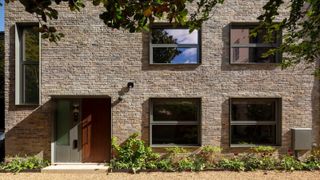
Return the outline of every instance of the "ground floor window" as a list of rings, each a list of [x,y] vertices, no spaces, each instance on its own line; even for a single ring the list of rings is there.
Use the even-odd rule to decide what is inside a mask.
[[[154,98],[150,100],[150,141],[152,146],[196,146],[200,145],[200,99],[196,98],[191,99],[181,98]]]
[[[250,99],[242,98],[232,98],[230,101],[230,141],[231,146],[241,146],[264,145],[280,145],[280,128],[281,106],[281,99],[277,98],[248,98]]]

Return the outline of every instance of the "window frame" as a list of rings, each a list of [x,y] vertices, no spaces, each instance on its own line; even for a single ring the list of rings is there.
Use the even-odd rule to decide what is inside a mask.
[[[196,98],[198,97],[192,98],[160,98],[156,97],[158,98],[150,98],[149,101],[149,120],[150,118],[149,125],[149,143],[150,147],[200,147],[201,145],[201,141],[202,137],[200,136],[202,135],[201,130],[201,98]],[[153,105],[155,101],[161,102],[169,101],[188,100],[190,100],[197,103],[197,111],[198,109],[197,116],[197,121],[154,121],[153,118]],[[189,125],[198,126],[198,143],[196,144],[153,144],[152,141],[152,127],[155,125],[169,125],[173,126],[182,125]]]
[[[153,44],[152,41],[152,33],[153,29],[189,29],[188,27],[184,26],[173,26],[172,24],[168,23],[156,23],[150,25],[149,40],[149,65],[170,65],[168,66],[175,65],[185,65],[189,66],[200,65],[201,63],[201,38],[201,28],[196,30],[199,32],[198,33],[198,44]],[[153,60],[153,48],[197,48],[197,63],[189,63],[191,64],[185,63],[179,63],[175,64],[169,63],[155,63]]]
[[[281,63],[282,59],[282,54],[278,52],[275,55],[275,62],[260,63],[258,62],[238,63],[237,63],[233,61],[232,50],[234,48],[252,48],[263,47],[267,48],[278,47],[282,44],[282,30],[280,30],[276,33],[277,37],[276,39],[276,43],[272,43],[271,45],[267,43],[258,43],[240,44],[236,45],[231,43],[231,30],[234,29],[239,29],[243,28],[244,29],[248,29],[253,28],[259,25],[259,22],[231,22],[229,25],[229,64],[234,65],[268,65],[273,64],[277,65]]]
[[[231,148],[234,147],[253,147],[265,145],[270,146],[276,147],[281,146],[281,136],[282,108],[282,98],[278,97],[231,97],[229,100],[229,145]],[[275,102],[275,121],[249,121],[251,120],[245,121],[232,121],[232,105],[234,101],[242,101],[244,102],[249,101],[247,102],[254,101],[271,101]],[[276,134],[275,135],[275,144],[232,144],[232,126],[236,126],[239,125],[258,125],[256,126],[263,125],[274,125],[275,127]]]
[[[25,55],[25,33],[24,29],[26,28],[33,27],[40,27],[38,22],[17,22],[15,25],[15,105],[20,105],[37,106],[40,104],[41,100],[40,88],[41,86],[41,73],[40,69],[41,65],[41,34],[39,31],[39,58],[38,62],[24,61]],[[26,95],[25,83],[26,81],[25,70],[24,70],[26,66],[32,66],[35,65],[38,67],[39,74],[38,75],[39,86],[38,89],[38,102],[36,103],[26,103],[26,99],[25,101]]]

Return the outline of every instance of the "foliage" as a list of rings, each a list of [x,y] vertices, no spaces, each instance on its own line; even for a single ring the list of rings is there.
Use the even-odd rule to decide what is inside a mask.
[[[156,163],[159,158],[159,154],[153,152],[151,148],[146,146],[143,140],[138,139],[139,134],[135,133],[135,134],[131,135],[124,143],[120,145],[117,143],[117,139],[113,137],[112,140],[112,147],[115,154],[112,160],[111,161],[111,167],[118,169],[131,169],[134,173],[139,170],[142,169],[155,169],[156,167]]]
[[[178,163],[178,170],[181,171],[189,170],[193,170],[195,169],[194,167],[194,163],[192,159],[188,158],[185,158],[181,159]]]
[[[35,156],[27,157],[20,157],[16,156],[11,160],[2,164],[1,164],[0,168],[5,171],[14,172],[18,172],[26,170],[29,170],[40,169],[49,165],[49,161],[43,160]]]
[[[187,152],[187,150],[181,147],[168,147],[170,148],[166,148],[167,154],[164,156],[167,158],[171,161],[172,164],[176,164],[179,161],[184,158],[184,154],[188,153]]]
[[[174,168],[172,163],[171,160],[167,159],[163,159],[161,160],[156,163],[157,168],[164,171],[174,171]]]
[[[131,32],[135,32],[143,30],[148,30],[150,24],[157,20],[161,20],[166,19],[166,21],[171,23],[190,26],[191,30],[200,28],[203,22],[209,19],[210,11],[211,13],[217,4],[222,4],[224,0],[181,0],[177,1],[167,0],[141,0],[137,1],[127,0],[91,0],[92,4],[95,6],[102,6],[103,9],[99,17],[109,27],[118,29],[122,28],[130,31]],[[40,31],[43,33],[43,37],[55,42],[59,40],[64,35],[57,32],[56,28],[52,26],[47,26],[46,23],[50,20],[54,20],[58,19],[59,15],[57,8],[62,4],[68,3],[70,11],[80,11],[85,8],[85,4],[83,0],[57,0],[53,1],[49,0],[40,1],[22,0],[18,1],[24,6],[26,11],[37,16],[42,25]],[[192,6],[196,7],[192,12],[187,6]],[[6,0],[6,3],[13,2],[16,0]]]
[[[319,60],[320,56],[320,27],[319,29],[320,21],[320,0],[291,0],[289,17],[280,18],[279,13],[280,9],[289,7],[287,6],[289,5],[282,0],[269,0],[267,4],[263,8],[265,13],[258,17],[261,22],[259,28],[266,28],[268,33],[265,39],[272,39],[272,33],[281,29],[285,30],[286,32],[283,37],[283,41],[282,45],[278,48],[270,51],[266,54],[274,54],[277,52],[286,53],[288,58],[284,58],[282,63],[282,67],[284,68],[303,62],[307,63],[312,63]],[[315,72],[315,75],[320,75],[320,71],[318,68]]]
[[[244,171],[245,169],[245,162],[244,162],[237,158],[232,158],[234,159],[222,159],[219,163],[219,167],[220,167],[224,169],[234,171]]]
[[[314,149],[309,157],[305,161],[301,161],[289,155],[286,155],[279,159],[273,156],[274,148],[269,146],[260,146],[251,148],[252,152],[239,154],[231,158],[224,158],[219,161],[218,154],[223,150],[219,147],[211,146],[203,146],[199,152],[190,154],[186,149],[179,147],[174,147],[166,148],[167,153],[161,157],[159,154],[153,152],[150,147],[146,147],[143,141],[138,138],[138,134],[132,134],[121,146],[117,143],[116,138],[112,138],[112,145],[114,156],[111,162],[111,167],[115,169],[131,169],[134,173],[143,169],[150,169],[166,171],[201,171],[210,168],[220,168],[225,170],[238,171],[270,170],[284,170],[288,171],[299,170],[311,170],[320,169],[320,149]]]
[[[251,148],[254,152],[259,153],[263,153],[264,155],[273,153],[274,151],[275,153],[275,148],[274,148],[270,146],[258,146]]]
[[[294,158],[293,156],[285,155],[281,160],[280,164],[280,168],[284,170],[291,170],[289,171],[298,170],[303,170],[305,165],[305,164]]]
[[[222,148],[216,146],[212,146],[208,145],[207,146],[203,146],[198,154],[196,154],[197,158],[201,160],[207,164],[204,166],[209,167],[214,167],[218,162],[217,163],[218,157],[217,158],[218,154],[222,151]]]

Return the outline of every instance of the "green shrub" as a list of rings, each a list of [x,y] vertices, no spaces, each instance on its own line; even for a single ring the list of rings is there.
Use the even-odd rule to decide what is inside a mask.
[[[174,166],[178,166],[177,163],[181,160],[185,158],[186,158],[187,154],[186,155],[187,151],[187,150],[181,147],[168,147],[170,148],[166,148],[167,154],[163,157],[169,159],[173,165]]]
[[[313,148],[311,152],[311,155],[308,157],[307,158],[305,162],[305,166],[304,168],[308,170],[319,170],[320,168],[320,148],[318,147],[314,148]]]
[[[252,154],[248,154],[242,157],[241,158],[241,162],[242,160],[245,164],[245,170],[247,171],[251,171],[259,169],[262,170],[271,170],[276,169],[277,163],[278,163],[277,159],[274,158],[270,156],[260,157],[261,156],[256,156]]]
[[[251,148],[252,152],[252,153],[247,154],[247,153],[239,157],[245,164],[245,168],[247,171],[251,171],[259,169],[264,170],[271,170],[275,169],[278,163],[278,160],[273,157],[272,155],[275,150],[276,149],[270,146],[259,146]]]
[[[235,158],[233,159],[222,159],[221,162],[220,160],[218,165],[221,169],[222,168],[226,170],[237,171],[244,171],[245,169],[245,163],[239,159]]]
[[[208,167],[212,167],[216,166],[216,165],[218,161],[217,156],[221,153],[222,149],[222,148],[216,146],[212,146],[209,145],[202,147],[200,151],[196,156],[203,161],[205,161],[206,166]]]
[[[145,147],[144,141],[138,139],[139,134],[135,133],[135,134],[131,135],[124,143],[120,145],[117,143],[117,139],[113,137],[112,140],[112,147],[115,154],[113,158],[110,163],[111,167],[117,169],[131,169],[135,174],[137,170],[143,169],[152,169],[157,168],[157,167],[156,163],[160,156],[159,154],[153,152],[151,148],[146,146]]]
[[[282,157],[280,164],[280,169],[293,171],[294,170],[300,170],[304,169],[305,165],[303,162],[301,162],[292,156],[286,155]]]
[[[194,166],[193,160],[188,158],[185,158],[181,159],[178,163],[178,170],[181,171],[189,170],[193,170],[195,169]]]
[[[207,162],[202,158],[200,158],[196,156],[195,158],[194,156],[193,163],[193,170],[197,171],[201,171],[205,169],[207,167],[209,167]]]
[[[251,148],[255,153],[262,153],[273,154],[271,153],[275,152],[276,149],[274,147],[268,146],[259,146]]]
[[[10,172],[18,172],[26,170],[36,170],[41,169],[49,165],[50,164],[49,161],[41,159],[35,156],[27,157],[29,156],[21,157],[15,156],[17,157],[15,157],[9,161],[4,163],[0,166],[2,170]]]
[[[156,163],[157,168],[164,171],[174,171],[173,165],[172,164],[170,160],[168,159],[163,159],[159,161]]]

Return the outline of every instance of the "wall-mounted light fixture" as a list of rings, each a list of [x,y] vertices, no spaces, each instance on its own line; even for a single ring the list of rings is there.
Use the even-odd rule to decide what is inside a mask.
[[[130,81],[127,83],[127,87],[129,90],[134,87],[134,81]]]
[[[131,90],[134,86],[135,81],[133,80],[132,80],[127,83],[127,87],[123,88],[122,89],[119,93],[118,101],[122,101],[124,99],[124,95],[128,92],[130,91],[130,88]]]

